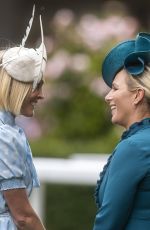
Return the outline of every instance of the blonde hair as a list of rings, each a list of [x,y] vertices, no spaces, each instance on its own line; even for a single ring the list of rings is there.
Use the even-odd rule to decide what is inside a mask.
[[[145,93],[145,97],[149,105],[150,105],[150,67],[146,65],[145,70],[140,76],[133,77],[133,76],[128,74],[127,81],[128,89],[131,91],[135,90],[139,88],[144,89]]]
[[[24,100],[30,89],[31,89],[32,83],[26,83],[18,81],[14,79],[10,76],[8,74],[5,70],[6,69],[1,68],[0,73],[0,109],[11,112],[12,113],[15,115],[19,115],[21,112],[21,108]]]

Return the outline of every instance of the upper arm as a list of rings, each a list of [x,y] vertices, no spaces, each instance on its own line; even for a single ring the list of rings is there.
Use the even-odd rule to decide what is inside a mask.
[[[121,144],[118,148],[110,164],[109,169],[109,173],[107,182],[102,203],[101,207],[98,212],[96,216],[94,230],[107,229],[107,230],[118,229],[123,229],[125,226],[132,209],[136,191],[137,191],[137,187],[139,183],[146,173],[146,161],[144,158],[144,154],[141,154],[137,146],[129,142],[125,144]]]
[[[3,191],[3,195],[5,199],[12,216],[13,216],[14,220],[18,221],[19,220],[24,217],[26,217],[30,216],[34,214],[34,211],[30,204],[28,197],[26,193],[26,190],[21,188],[22,189],[12,189]]]
[[[3,127],[0,127],[0,148],[1,146],[0,153],[0,191],[11,189],[20,188],[25,188],[26,186],[24,182],[24,177],[26,168],[25,163],[25,157],[23,145],[21,140],[17,133],[12,131],[8,127],[4,125]]]
[[[7,190],[3,191],[3,194],[10,211],[11,214],[18,229],[32,229],[41,230],[45,230],[45,229],[42,223],[37,215],[34,211],[29,202],[27,194],[25,189],[10,189],[12,190]]]

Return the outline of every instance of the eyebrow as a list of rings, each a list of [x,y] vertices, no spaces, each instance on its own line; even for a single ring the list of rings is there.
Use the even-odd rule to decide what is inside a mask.
[[[120,86],[116,83],[112,83],[112,87],[117,87]]]
[[[38,86],[42,86],[44,83],[44,81],[42,80],[36,85]]]

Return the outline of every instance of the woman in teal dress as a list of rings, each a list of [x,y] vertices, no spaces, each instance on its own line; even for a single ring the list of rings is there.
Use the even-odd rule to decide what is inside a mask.
[[[113,124],[117,124],[123,126],[125,130],[121,138],[100,175],[99,181],[98,179],[95,197],[98,208],[94,224],[93,230],[150,230],[150,33],[139,33],[135,39],[122,42],[112,49],[105,58],[102,67],[102,73],[105,83],[111,88],[105,99],[110,107],[112,116],[111,120]]]
[[[39,48],[33,49],[25,48],[24,46],[30,30],[33,19],[33,15],[25,36],[22,41],[21,45],[9,48],[0,52],[0,230],[45,230],[45,229],[40,219],[32,208],[28,198],[32,191],[33,187],[39,187],[39,181],[32,159],[32,155],[29,144],[27,140],[24,132],[15,122],[15,117],[21,114],[28,117],[32,117],[34,113],[34,108],[38,101],[43,98],[42,92],[43,78],[43,74],[46,62],[46,50],[43,41],[43,36],[42,23],[41,27],[42,42]]]

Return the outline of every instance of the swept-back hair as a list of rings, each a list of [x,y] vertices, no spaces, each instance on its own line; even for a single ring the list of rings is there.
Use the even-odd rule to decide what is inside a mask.
[[[24,100],[30,89],[31,90],[32,88],[32,84],[34,83],[27,83],[18,81],[14,79],[7,73],[5,69],[1,68],[0,69],[0,109],[11,112],[12,113],[15,115],[19,115],[21,112],[21,108]]]

